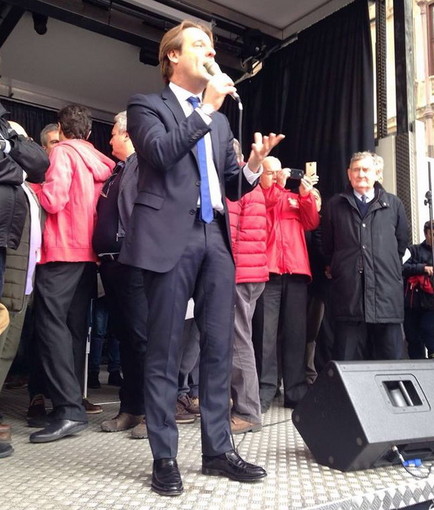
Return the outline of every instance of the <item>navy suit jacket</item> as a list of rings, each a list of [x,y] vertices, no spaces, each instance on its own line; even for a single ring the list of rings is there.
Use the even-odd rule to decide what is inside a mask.
[[[197,141],[209,131],[211,135],[214,161],[217,170],[225,210],[228,248],[230,251],[230,242],[225,197],[237,201],[239,192],[239,168],[233,148],[233,138],[227,118],[219,112],[214,113],[210,125],[206,124],[198,112],[193,112],[190,116],[186,117],[176,97],[168,86],[160,94],[134,95],[130,100],[128,106],[128,131],[137,153],[139,166],[139,178],[138,193],[119,261],[126,264],[161,273],[171,271],[183,253],[195,221],[199,192],[200,181],[196,147]],[[243,175],[241,181],[241,195],[253,189]]]

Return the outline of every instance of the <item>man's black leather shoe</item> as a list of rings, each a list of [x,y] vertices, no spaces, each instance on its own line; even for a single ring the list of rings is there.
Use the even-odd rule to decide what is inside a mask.
[[[164,458],[162,459],[154,460],[153,465],[153,471],[151,489],[157,493],[164,496],[175,496],[180,495],[183,491],[183,487],[181,478],[176,459],[170,458]]]
[[[79,421],[65,420],[53,419],[45,429],[35,432],[30,435],[30,442],[35,443],[42,443],[55,441],[62,438],[79,432],[88,427],[88,423],[84,421]]]
[[[261,467],[246,462],[233,450],[231,450],[219,456],[207,456],[203,455],[202,460],[202,473],[208,475],[219,475],[226,476],[233,480],[241,482],[251,482],[259,480],[267,476],[266,471]]]

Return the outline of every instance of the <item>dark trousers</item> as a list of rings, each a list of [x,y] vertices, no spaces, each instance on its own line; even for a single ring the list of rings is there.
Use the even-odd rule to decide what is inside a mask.
[[[200,348],[200,334],[194,319],[189,319],[185,321],[183,336],[183,349],[179,373],[178,384],[178,391],[179,395],[185,395],[187,394],[192,397],[198,397],[199,393],[199,370]]]
[[[430,358],[434,353],[434,310],[412,309],[406,309],[405,314],[404,327],[405,337],[408,344],[408,352],[410,359],[425,359],[427,355],[426,349]]]
[[[120,359],[123,376],[123,382],[119,390],[120,402],[120,411],[136,415],[145,415],[144,399],[144,368],[147,338],[147,330],[146,326],[148,307],[146,296],[143,290],[143,275],[140,269],[123,265],[115,261],[103,261],[100,267],[100,273],[106,295],[107,303],[114,333],[119,340]]]
[[[263,409],[267,409],[276,393],[278,377],[278,361],[280,361],[284,388],[284,399],[289,404],[297,403],[305,395],[307,388],[305,364],[306,329],[307,279],[301,275],[281,275],[271,274],[261,298],[261,303],[258,303],[254,321],[254,341],[258,371],[261,405]],[[280,327],[280,355],[277,350],[277,339]]]
[[[366,323],[362,321],[336,321],[335,326],[335,334],[334,359],[340,361],[363,360],[388,360],[401,359],[402,355],[403,339],[401,324],[380,324]]]
[[[30,400],[37,395],[41,394],[48,398],[48,392],[45,373],[41,362],[39,348],[36,335],[35,326],[34,293],[27,309],[24,327],[23,331],[24,335],[21,339],[21,342],[24,343],[24,350],[26,355],[29,374],[28,387],[28,392]]]
[[[149,304],[148,339],[145,367],[145,401],[147,425],[150,445],[155,459],[176,457],[178,446],[178,432],[175,420],[175,411],[178,392],[178,377],[182,353],[185,314],[189,298],[193,297],[195,301],[195,317],[200,333],[200,343],[199,394],[201,413],[202,451],[206,455],[218,455],[232,449],[230,436],[229,405],[230,376],[231,372],[234,307],[234,265],[227,244],[222,218],[207,224],[195,220],[185,251],[172,270],[163,274],[142,270],[142,286],[147,295]]]
[[[96,270],[94,262],[52,262],[38,266],[36,271],[34,304],[35,308],[35,331],[42,363],[46,376],[48,392],[52,402],[56,418],[83,421],[87,419],[82,403],[86,341],[88,329],[88,312],[91,299],[95,290],[96,280]]]
[[[99,374],[104,345],[107,342],[107,353],[108,361],[107,368],[109,373],[120,371],[120,362],[119,343],[118,339],[115,335],[112,325],[112,320],[108,308],[106,295],[94,299],[92,309],[92,324],[91,339],[89,357],[88,371]]]

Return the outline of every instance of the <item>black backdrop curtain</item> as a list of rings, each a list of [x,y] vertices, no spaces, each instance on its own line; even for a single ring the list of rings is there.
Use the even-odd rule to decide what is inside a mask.
[[[19,123],[36,142],[40,144],[40,132],[48,123],[57,123],[57,112],[52,110],[46,109],[42,107],[34,106],[19,102],[10,100],[0,97],[0,101],[9,113],[8,119]],[[92,125],[92,131],[89,140],[99,150],[110,157],[111,153],[109,142],[111,135],[112,125],[102,122],[93,120]]]
[[[318,161],[319,187],[324,198],[342,190],[347,182],[346,169],[352,153],[363,150],[374,150],[373,72],[369,17],[367,0],[355,0],[354,2],[300,33],[297,41],[277,52],[264,62],[263,70],[255,77],[240,84],[238,88],[244,107],[243,149],[247,157],[254,131],[284,133],[287,137],[273,153],[281,160],[284,166],[304,169],[305,161]],[[238,111],[233,101],[226,100],[224,107],[230,120],[233,131],[237,133]]]

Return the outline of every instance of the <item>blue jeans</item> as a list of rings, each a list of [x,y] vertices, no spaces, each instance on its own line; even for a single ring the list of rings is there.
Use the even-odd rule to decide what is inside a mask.
[[[120,371],[120,365],[119,342],[110,330],[110,324],[105,295],[94,300],[92,314],[92,326],[91,341],[89,357],[89,372],[94,372],[98,373],[100,369],[103,347],[105,340],[107,340],[108,368],[108,372]]]

